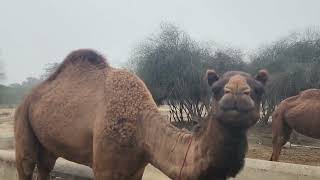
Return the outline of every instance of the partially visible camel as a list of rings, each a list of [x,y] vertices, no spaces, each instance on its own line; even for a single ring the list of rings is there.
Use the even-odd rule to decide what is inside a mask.
[[[297,95],[286,99],[279,104],[272,117],[272,135],[273,151],[270,160],[273,161],[278,161],[283,145],[290,139],[290,135],[293,129],[294,130],[304,135],[315,138],[320,139],[320,89],[310,89],[301,92]]]
[[[215,95],[215,113],[209,117],[205,127],[198,128],[197,132],[191,133],[185,130],[180,130],[169,123],[160,113],[150,93],[143,82],[136,76],[126,71],[113,68],[108,65],[103,56],[91,50],[77,50],[68,55],[60,67],[51,76],[32,91],[17,109],[15,116],[15,126],[16,158],[19,180],[30,180],[35,166],[38,168],[38,180],[46,180],[58,157],[62,157],[68,160],[92,167],[96,180],[141,180],[146,165],[150,163],[159,169],[172,179],[189,180],[224,180],[228,177],[233,177],[242,169],[247,148],[246,132],[248,128],[256,122],[259,116],[259,110],[261,98],[268,75],[266,71],[260,71],[256,77],[243,72],[234,71],[225,73],[221,78],[212,70],[208,71],[206,77]]]

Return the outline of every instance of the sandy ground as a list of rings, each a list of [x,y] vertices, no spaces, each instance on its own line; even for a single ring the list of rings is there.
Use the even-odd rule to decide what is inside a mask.
[[[12,149],[13,147],[13,143],[12,141],[13,137],[13,119],[14,109],[0,109],[0,149]]]
[[[320,166],[320,140],[319,140],[296,134],[296,139],[291,138],[292,144],[291,148],[288,142],[282,150],[279,161],[282,162],[319,166]],[[248,135],[249,143],[249,149],[247,155],[247,157],[256,159],[269,160],[272,153],[271,128],[257,129],[259,128],[254,128],[249,131]],[[293,137],[294,135],[290,136]]]
[[[267,160],[270,158],[272,152],[271,141],[271,128],[266,128],[262,129],[252,128],[248,134],[249,144],[249,149],[246,157]],[[284,147],[280,157],[280,161],[284,162],[302,164],[317,166],[320,166],[320,149],[316,148],[304,147]],[[14,109],[0,109],[0,149],[13,149],[13,119]],[[144,180],[167,180],[168,178],[163,175],[160,171],[151,166],[148,166],[144,175]],[[320,141],[314,139],[299,135],[297,139],[298,139],[297,144],[320,147]],[[165,114],[165,110],[161,109],[162,113]]]

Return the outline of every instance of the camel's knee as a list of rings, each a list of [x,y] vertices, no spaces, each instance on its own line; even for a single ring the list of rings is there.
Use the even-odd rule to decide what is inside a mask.
[[[19,180],[31,180],[35,166],[36,163],[34,159],[25,157],[23,158],[18,158],[16,159],[17,169],[19,177]]]
[[[35,161],[34,161],[30,159],[24,159],[26,160],[22,160],[21,165],[24,173],[29,175],[32,174],[33,174],[34,169],[35,165]]]

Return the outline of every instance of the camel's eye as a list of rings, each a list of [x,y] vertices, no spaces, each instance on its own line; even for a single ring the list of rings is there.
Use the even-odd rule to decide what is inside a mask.
[[[246,90],[242,93],[249,96],[251,91],[250,90],[250,89]]]
[[[255,90],[254,91],[256,95],[262,95],[264,92],[264,88],[255,88]]]
[[[214,86],[212,89],[213,94],[216,95],[221,94],[222,88],[218,86]]]
[[[213,97],[217,100],[221,99],[224,95],[224,93],[223,88],[217,88],[213,90]]]

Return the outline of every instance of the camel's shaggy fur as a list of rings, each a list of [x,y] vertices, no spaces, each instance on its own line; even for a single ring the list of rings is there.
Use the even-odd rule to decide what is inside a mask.
[[[150,93],[143,82],[136,76],[124,70],[116,69],[109,66],[104,57],[94,50],[76,50],[69,54],[57,70],[46,80],[38,86],[34,88],[17,109],[15,116],[14,128],[16,148],[16,158],[19,180],[30,180],[35,166],[38,168],[38,180],[46,180],[58,157],[62,157],[66,159],[92,167],[96,180],[141,180],[146,164],[151,163],[171,178],[176,179],[179,175],[184,180],[209,179],[217,179],[222,180],[236,175],[243,166],[245,153],[247,147],[246,130],[258,120],[260,103],[267,75],[263,70],[255,78],[246,73],[235,71],[229,72],[220,77],[212,70],[207,73],[206,78],[214,93],[215,100],[214,106],[215,112],[208,119],[206,125],[195,134],[178,129],[169,123],[160,113]]]
[[[320,89],[309,89],[299,93],[298,95],[288,98],[281,102],[273,114],[272,118],[273,152],[270,160],[274,161],[278,161],[282,146],[289,140],[292,130],[295,130],[300,133],[314,138],[320,138],[320,130],[319,132],[320,124]]]

